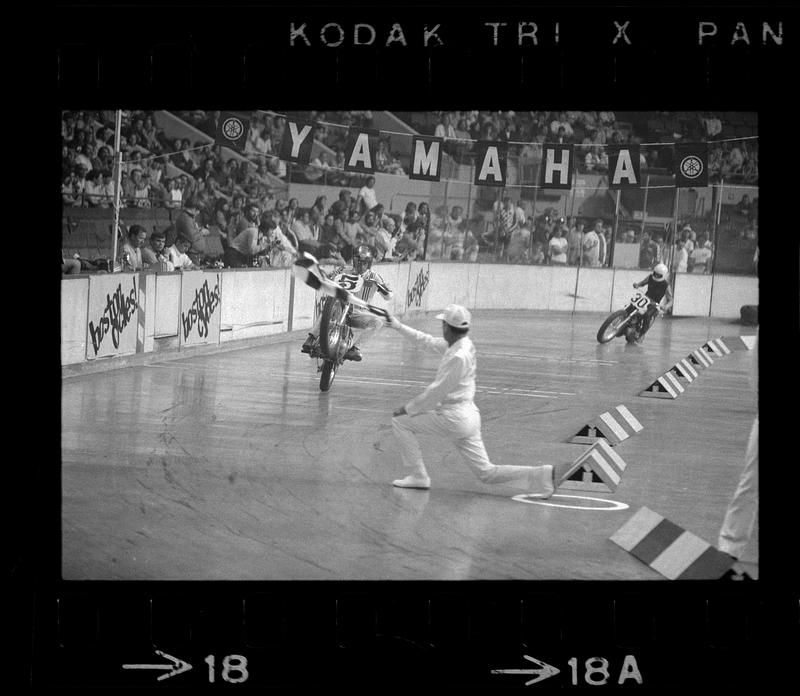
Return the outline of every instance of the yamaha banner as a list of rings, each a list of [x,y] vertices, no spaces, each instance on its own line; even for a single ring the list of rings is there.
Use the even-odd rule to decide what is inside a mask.
[[[283,137],[281,141],[279,155],[281,160],[307,166],[311,160],[311,155],[314,139],[315,123],[298,119],[287,118]]]
[[[440,181],[443,139],[436,137],[424,137],[415,135],[412,139],[412,159],[411,170],[408,175],[411,180]]]
[[[675,184],[677,188],[688,187],[704,187],[708,185],[708,146],[704,144],[675,145],[675,159],[674,163],[675,173]]]
[[[542,144],[542,161],[539,168],[540,173],[539,184],[542,188],[559,189],[570,189],[572,185],[574,166],[574,155],[572,145],[548,144]]]
[[[378,149],[377,144],[380,133],[376,130],[350,129],[348,131],[345,147],[345,160],[344,171],[363,173],[375,173],[375,155]]]
[[[503,141],[477,141],[475,145],[475,169],[474,184],[479,185],[485,185],[502,187],[506,185],[507,157],[508,143]]]
[[[612,146],[608,147],[608,183],[609,189],[639,188],[641,182],[640,171],[640,150],[638,145]]]
[[[249,119],[243,118],[229,112],[221,112],[216,137],[217,144],[229,147],[243,153],[250,129],[250,124]]]

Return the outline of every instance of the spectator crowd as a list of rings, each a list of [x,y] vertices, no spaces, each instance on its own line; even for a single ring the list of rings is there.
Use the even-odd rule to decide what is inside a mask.
[[[488,216],[473,212],[471,219],[459,205],[431,211],[428,202],[409,202],[402,214],[387,212],[375,189],[375,177],[362,178],[357,195],[344,187],[335,202],[319,196],[311,207],[301,208],[297,200],[281,193],[280,179],[286,179],[286,165],[276,156],[285,130],[285,118],[262,111],[252,113],[244,156],[224,159],[221,147],[205,140],[170,139],[157,126],[153,112],[123,111],[120,150],[122,154],[121,191],[123,207],[172,209],[172,226],[149,236],[143,228],[133,224],[123,246],[124,264],[130,269],[154,267],[163,270],[211,265],[234,267],[257,265],[287,266],[301,250],[333,262],[347,262],[359,244],[371,245],[378,260],[411,260],[418,258],[477,261],[478,255],[501,262],[602,267],[609,265],[612,233],[610,221],[578,218],[567,219],[551,209],[534,218],[507,195],[495,203]],[[614,112],[502,112],[458,111],[441,113],[434,132],[457,148],[471,145],[463,139],[507,139],[523,158],[537,148],[525,143],[578,142],[585,148],[585,170],[603,171],[608,162],[601,144],[643,141],[616,120]],[[62,201],[65,206],[109,208],[114,204],[114,115],[112,111],[62,113]],[[665,247],[664,237],[619,230],[617,241],[641,244],[640,267],[645,268],[672,258],[676,271],[710,268],[713,249],[709,239],[697,236],[687,225],[671,250]],[[372,127],[371,111],[348,112],[297,112],[290,115],[321,122],[314,137],[336,153],[337,162],[329,162],[323,149],[305,173],[343,170],[345,128],[325,126],[328,119],[345,126]],[[712,165],[726,177],[733,172],[757,174],[757,151],[745,141],[725,142],[712,152]],[[220,111],[177,112],[182,119],[213,138],[218,128]],[[703,114],[688,134],[695,139],[718,137],[724,126],[711,114]],[[380,142],[377,160],[383,171],[403,173],[398,153],[390,153],[388,140]],[[661,164],[659,153],[642,151],[643,164]],[[76,263],[61,258],[69,273],[75,272]]]

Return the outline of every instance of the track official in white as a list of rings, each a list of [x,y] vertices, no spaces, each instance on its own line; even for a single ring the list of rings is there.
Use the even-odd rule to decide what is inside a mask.
[[[743,555],[752,535],[758,511],[758,463],[759,419],[756,415],[749,437],[744,464],[737,488],[728,506],[718,539],[718,549],[738,559]],[[752,356],[753,361],[751,369],[751,385],[758,399],[758,338]]]
[[[421,433],[433,433],[446,438],[454,444],[463,459],[481,481],[487,484],[509,483],[524,489],[531,495],[542,498],[549,498],[554,492],[554,471],[552,465],[533,466],[497,465],[491,463],[482,440],[480,412],[474,402],[476,367],[476,349],[467,334],[471,324],[471,313],[462,306],[452,304],[436,317],[442,320],[443,338],[437,338],[404,325],[395,317],[389,317],[389,325],[422,349],[443,354],[435,379],[422,393],[394,412],[392,422],[393,430],[399,442],[401,457],[409,475],[392,482],[396,487],[430,489],[430,478],[424,464],[421,448],[416,436]]]

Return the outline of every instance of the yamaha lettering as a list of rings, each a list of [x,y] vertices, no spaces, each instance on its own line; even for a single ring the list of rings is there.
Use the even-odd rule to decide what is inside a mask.
[[[195,291],[195,298],[188,312],[181,312],[181,322],[183,329],[183,340],[187,339],[196,324],[199,338],[205,338],[209,335],[208,328],[209,322],[215,310],[220,305],[220,290],[218,282],[214,287],[213,291],[209,290],[207,279],[201,287]]]
[[[608,152],[609,189],[639,188],[640,183],[640,153],[639,146],[610,146]]]
[[[424,271],[421,268],[416,280],[407,293],[407,306],[411,306],[413,304],[418,307],[421,306],[423,297],[430,280],[430,268]]]
[[[119,340],[122,333],[130,322],[138,308],[137,297],[136,277],[133,277],[133,288],[127,296],[123,295],[121,282],[117,287],[113,296],[107,294],[107,302],[103,313],[97,323],[89,322],[89,332],[95,357],[98,353],[102,343],[110,327],[112,342],[115,349],[119,347]]]
[[[281,143],[279,155],[282,160],[308,166],[311,160],[312,149],[314,137],[315,123],[296,119],[287,119],[283,137]]]
[[[345,149],[345,171],[364,173],[375,173],[375,155],[377,151],[376,143],[379,137],[379,131],[373,130],[349,129]]]

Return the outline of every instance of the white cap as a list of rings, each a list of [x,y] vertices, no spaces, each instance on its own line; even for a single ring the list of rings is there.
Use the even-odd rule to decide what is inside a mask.
[[[471,314],[466,308],[460,305],[451,304],[447,306],[442,314],[436,315],[436,318],[444,321],[449,325],[455,328],[465,329],[470,327],[471,323]]]

